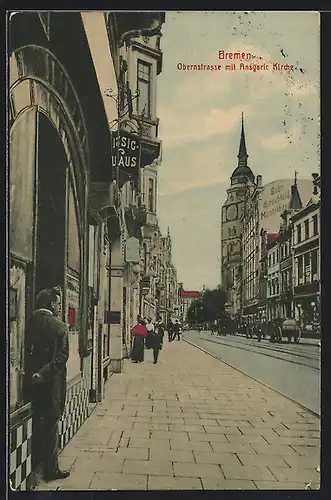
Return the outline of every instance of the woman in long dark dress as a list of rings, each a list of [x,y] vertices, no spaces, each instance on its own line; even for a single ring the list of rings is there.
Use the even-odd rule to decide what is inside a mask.
[[[144,343],[148,332],[147,331],[144,320],[142,318],[138,318],[138,323],[132,330],[133,343],[131,355],[131,360],[134,362],[140,362],[144,361]]]

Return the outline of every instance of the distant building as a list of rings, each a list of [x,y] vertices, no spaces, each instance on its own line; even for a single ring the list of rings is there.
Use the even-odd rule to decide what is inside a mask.
[[[279,302],[280,286],[279,259],[279,248],[277,244],[278,234],[272,234],[270,240],[267,245],[267,317],[266,315],[267,320],[274,320],[280,316],[279,312],[280,306]]]
[[[260,267],[262,263],[261,234],[279,234],[281,217],[287,210],[291,214],[302,205],[302,200],[307,203],[311,194],[311,179],[295,179],[294,185],[290,179],[276,180],[264,186],[262,184],[262,176],[257,176],[255,187],[248,194],[242,219],[242,314],[256,316],[261,308],[260,299],[260,281],[262,273]],[[268,275],[270,280],[272,274],[272,280],[268,289],[269,303],[275,301],[275,291],[280,284],[279,269],[274,268],[272,273]],[[272,306],[269,310],[270,315],[281,314],[281,308]],[[279,262],[280,256],[277,243],[275,247],[275,256]],[[267,262],[268,274],[271,267]],[[277,295],[280,301],[280,290]],[[272,268],[277,264],[271,264]]]
[[[283,318],[287,318],[291,316],[293,312],[293,268],[292,235],[292,226],[291,217],[296,213],[302,209],[302,201],[297,186],[297,182],[296,178],[294,183],[291,187],[291,197],[288,208],[281,215],[281,221],[278,240],[279,250],[280,270],[280,316]]]
[[[200,291],[184,290],[181,287],[179,290],[179,319],[183,322],[187,321],[187,313],[192,303],[197,300],[201,298],[202,294]]]

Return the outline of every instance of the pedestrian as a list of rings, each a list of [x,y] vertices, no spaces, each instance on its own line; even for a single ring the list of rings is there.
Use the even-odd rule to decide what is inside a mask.
[[[155,329],[156,329],[161,337],[162,343],[163,345],[163,341],[165,330],[165,326],[161,319],[160,318],[157,322]]]
[[[152,347],[152,339],[155,328],[154,323],[153,323],[151,318],[149,316],[146,320],[146,325],[147,333],[146,342],[145,344],[147,349],[151,349]]]
[[[162,336],[159,330],[158,329],[154,331],[152,335],[152,342],[151,340],[153,351],[153,363],[156,364],[158,360],[159,353],[162,348],[163,345]]]
[[[172,342],[172,339],[174,330],[174,326],[171,320],[169,320],[167,324],[168,340],[168,342]]]
[[[132,362],[144,362],[144,346],[148,331],[145,325],[145,321],[140,317],[138,317],[138,324],[133,327],[132,331],[133,345],[132,344],[131,358]]]
[[[66,394],[66,365],[69,355],[68,335],[67,326],[58,318],[61,310],[61,292],[59,288],[52,288],[40,291],[36,299],[37,308],[27,323],[26,336],[26,385],[33,413],[33,445],[37,463],[43,465],[43,478],[47,481],[66,478],[71,474],[67,471],[60,470],[58,459],[58,446],[59,442],[58,431],[59,421],[64,411]]]
[[[174,326],[173,341],[177,335],[177,339],[178,341],[180,340],[181,330],[181,326],[178,320],[177,320]]]

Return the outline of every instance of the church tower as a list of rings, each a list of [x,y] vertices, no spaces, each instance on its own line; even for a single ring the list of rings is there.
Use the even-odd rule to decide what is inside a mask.
[[[237,166],[231,176],[231,182],[230,186],[227,190],[227,198],[221,210],[221,286],[228,294],[228,306],[231,310],[231,289],[233,289],[236,272],[241,263],[241,243],[242,227],[240,218],[244,208],[245,199],[248,187],[254,186],[255,180],[254,175],[247,162],[248,158],[244,127],[244,118],[242,112],[241,127],[241,132]]]

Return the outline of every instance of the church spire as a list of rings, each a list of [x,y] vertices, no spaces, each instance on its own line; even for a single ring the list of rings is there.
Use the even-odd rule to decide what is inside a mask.
[[[243,111],[241,119],[242,123],[241,130],[241,136],[240,141],[239,152],[237,156],[238,160],[238,167],[247,167],[247,160],[248,156],[246,148],[245,135],[244,128],[244,124]]]
[[[299,210],[303,207],[297,184],[297,171],[295,171],[294,182],[292,186],[291,187],[291,195],[289,203],[289,209],[292,210]]]

